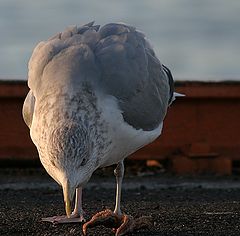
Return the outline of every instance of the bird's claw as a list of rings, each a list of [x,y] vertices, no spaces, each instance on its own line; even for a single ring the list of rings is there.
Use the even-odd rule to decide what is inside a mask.
[[[69,219],[66,215],[58,216],[56,216],[44,218],[42,218],[42,221],[54,223],[53,224],[74,223],[82,223],[86,222],[85,218],[84,218],[83,214],[75,213],[74,212],[70,215]]]
[[[135,219],[132,217],[125,214],[121,215],[120,216],[107,209],[96,214],[92,217],[90,221],[86,222],[83,226],[83,234],[86,235],[87,233],[87,229],[95,226],[102,225],[108,228],[112,228],[115,233],[115,236],[122,236],[134,231],[137,230],[144,228],[149,228],[152,226],[151,217],[142,217]]]

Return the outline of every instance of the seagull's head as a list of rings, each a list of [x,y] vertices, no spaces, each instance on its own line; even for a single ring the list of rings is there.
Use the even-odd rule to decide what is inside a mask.
[[[50,135],[47,143],[48,157],[48,168],[46,168],[49,174],[62,186],[63,190],[66,213],[69,218],[71,212],[71,202],[73,199],[76,188],[84,186],[87,183],[95,169],[97,168],[97,162],[93,156],[93,144],[90,139],[87,131],[77,122],[68,121],[63,123],[62,123],[53,129]]]

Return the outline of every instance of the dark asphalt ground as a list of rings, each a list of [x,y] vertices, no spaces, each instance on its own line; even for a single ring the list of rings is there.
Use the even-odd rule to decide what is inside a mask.
[[[134,177],[130,174],[127,175],[124,181],[122,201],[122,208],[125,213],[138,217],[144,215],[152,217],[154,226],[149,230],[141,230],[132,234],[142,236],[155,235],[240,235],[240,176],[230,177],[202,176],[203,177],[178,177],[168,174],[152,172],[146,172]],[[41,222],[41,218],[55,215],[56,214],[64,214],[64,207],[61,189],[48,177],[42,169],[18,170],[14,169],[8,170],[0,168],[0,235],[82,235],[81,228],[81,224],[54,225],[50,223]],[[115,189],[114,176],[99,171],[91,180],[84,192],[84,208],[89,219],[96,212],[106,208],[114,209]],[[89,230],[89,235],[113,235],[109,229],[100,226]]]

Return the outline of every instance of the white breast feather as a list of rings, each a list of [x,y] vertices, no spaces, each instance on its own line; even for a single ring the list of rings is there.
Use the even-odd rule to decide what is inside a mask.
[[[121,160],[128,156],[132,153],[155,140],[161,133],[162,128],[164,123],[162,123],[155,129],[151,131],[144,131],[141,129],[137,130],[133,127],[124,121],[122,114],[122,112],[119,107],[117,103],[117,99],[112,96],[100,96],[98,100],[98,105],[102,112],[102,119],[107,122],[108,128],[108,134],[111,138],[112,142],[110,150],[107,155],[103,158],[103,162],[101,166],[106,166],[118,163]]]

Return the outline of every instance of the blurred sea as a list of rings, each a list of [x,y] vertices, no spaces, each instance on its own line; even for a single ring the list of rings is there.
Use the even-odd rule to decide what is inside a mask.
[[[146,34],[152,43],[160,60],[170,68],[177,80],[223,80],[227,79],[236,80],[240,80],[240,1],[236,0],[156,0],[123,0],[119,1],[113,0],[53,0],[49,1],[45,0],[38,1],[26,0],[0,0],[0,79],[27,79],[27,63],[34,47],[38,42],[46,39],[57,32],[61,31],[69,25],[80,25],[95,20],[96,23],[103,24],[110,22],[125,22],[135,26]]]

